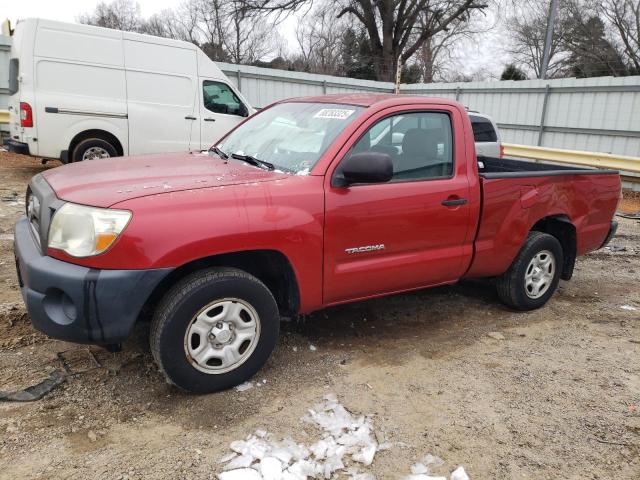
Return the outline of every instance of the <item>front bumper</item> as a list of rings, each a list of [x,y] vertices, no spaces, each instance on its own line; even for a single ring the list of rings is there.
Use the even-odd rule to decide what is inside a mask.
[[[145,303],[157,285],[173,269],[125,270],[103,270],[88,268],[57,260],[41,253],[25,216],[16,223],[14,246],[18,278],[23,298],[34,327],[51,337],[73,342],[105,345],[119,343],[128,337]]]
[[[29,146],[27,143],[20,142],[14,139],[10,139],[5,142],[5,144],[10,152],[18,153],[19,154],[30,155]]]

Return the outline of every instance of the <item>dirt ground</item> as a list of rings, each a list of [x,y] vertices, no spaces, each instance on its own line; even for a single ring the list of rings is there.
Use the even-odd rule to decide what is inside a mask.
[[[241,393],[235,390],[204,396],[185,395],[165,383],[153,363],[147,343],[148,325],[140,325],[119,354],[52,340],[32,330],[19,293],[12,254],[12,227],[24,208],[24,192],[28,178],[45,168],[37,160],[0,152],[0,390],[11,390],[33,385],[61,366],[59,353],[73,373],[65,383],[40,401],[29,403],[0,402],[0,478],[119,479],[209,479],[221,471],[218,460],[229,452],[229,443],[260,429],[301,442],[315,433],[299,418],[325,394],[333,392],[348,410],[372,415],[379,441],[392,441],[393,448],[378,453],[369,471],[379,479],[396,479],[410,473],[410,465],[429,452],[444,459],[443,473],[463,464],[471,479],[640,479],[640,221],[620,218],[619,232],[611,247],[579,259],[573,280],[561,283],[559,291],[544,309],[528,313],[513,313],[501,305],[489,283],[472,282],[333,308],[315,314],[300,322],[283,324],[282,340],[267,365],[254,380],[262,384]],[[627,212],[640,211],[640,197],[628,196],[622,206]]]

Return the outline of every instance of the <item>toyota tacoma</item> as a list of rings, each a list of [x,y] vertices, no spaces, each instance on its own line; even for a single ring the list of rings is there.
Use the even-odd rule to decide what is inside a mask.
[[[174,385],[193,392],[211,392],[235,386],[257,373],[277,344],[280,317],[304,314],[324,307],[481,277],[494,277],[500,299],[513,310],[530,310],[544,306],[556,289],[560,279],[570,280],[577,256],[604,246],[615,232],[614,214],[621,192],[619,172],[488,157],[478,163],[470,118],[462,105],[445,99],[395,95],[345,94],[284,100],[265,108],[236,127],[207,151],[120,158],[70,164],[35,175],[28,186],[26,215],[16,223],[15,250],[19,284],[34,327],[57,339],[110,346],[123,342],[146,311],[151,315],[150,349],[161,370]]]

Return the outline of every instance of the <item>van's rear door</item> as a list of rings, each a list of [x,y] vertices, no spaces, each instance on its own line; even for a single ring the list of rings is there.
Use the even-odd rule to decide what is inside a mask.
[[[9,81],[8,85],[9,95],[8,103],[9,119],[9,132],[11,140],[23,143],[27,143],[28,139],[24,128],[21,127],[20,114],[20,101],[31,101],[33,96],[33,82],[29,81],[25,83],[21,80],[29,78],[32,66],[32,59],[33,39],[35,28],[35,20],[22,21],[18,23],[11,38],[11,47],[9,65]],[[22,99],[23,94],[28,98]]]
[[[124,43],[128,106],[129,130],[129,154],[139,154],[186,151],[200,146],[199,113],[196,108],[197,102],[197,69],[195,48],[190,45],[177,45],[160,38],[155,38],[124,32]]]

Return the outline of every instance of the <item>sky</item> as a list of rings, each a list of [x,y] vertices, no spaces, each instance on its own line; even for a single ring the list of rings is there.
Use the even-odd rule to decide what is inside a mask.
[[[92,12],[99,0],[0,0],[0,21],[8,18],[14,26],[18,19],[33,17],[37,17],[60,21],[75,22],[78,15]],[[457,53],[459,65],[463,72],[469,74],[479,70],[487,71],[494,76],[499,75],[506,61],[505,55],[500,53],[496,47],[500,42],[495,33],[478,37],[472,42],[464,42]],[[137,0],[140,6],[142,16],[146,18],[165,9],[178,6],[182,0]],[[295,27],[297,22],[295,17],[290,17],[279,25],[279,30],[289,45],[295,45]]]

